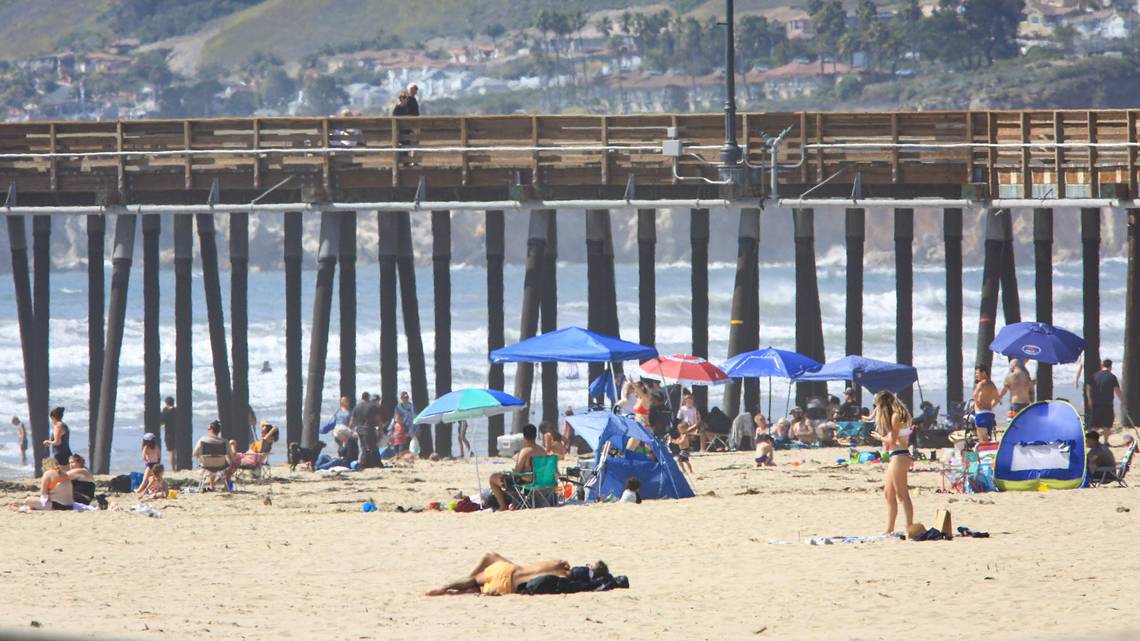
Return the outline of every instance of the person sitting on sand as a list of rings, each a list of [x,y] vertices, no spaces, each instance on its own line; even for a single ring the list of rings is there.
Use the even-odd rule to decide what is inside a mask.
[[[791,440],[790,435],[790,430],[791,422],[787,417],[783,417],[777,420],[771,431],[773,437],[774,445],[778,448],[782,448],[786,449]]]
[[[804,445],[811,445],[815,443],[816,439],[816,433],[810,421],[807,417],[805,412],[800,407],[793,407],[790,413],[790,417],[788,432],[789,437],[794,441]]]
[[[997,387],[990,378],[989,369],[983,365],[978,365],[975,369],[975,379],[976,383],[973,393],[973,399],[975,412],[974,419],[977,436],[980,442],[987,442],[991,440],[993,431],[996,427],[996,417],[993,411],[999,401],[999,395]]]
[[[326,453],[321,453],[314,464],[314,469],[318,471],[330,469],[334,467],[349,467],[358,460],[359,452],[358,438],[347,426],[338,426],[333,432],[334,440],[338,446],[336,458]]]
[[[566,458],[566,447],[561,435],[558,432],[553,422],[549,421],[543,421],[540,425],[540,430],[543,435],[544,447],[548,454],[557,456],[560,461]]]
[[[1087,470],[1091,473],[1099,473],[1110,472],[1116,474],[1117,465],[1114,454],[1108,446],[1100,441],[1100,434],[1094,430],[1088,430],[1085,435],[1085,443],[1088,450],[1086,457]]]
[[[569,563],[564,560],[549,560],[526,564],[515,564],[496,552],[489,552],[484,556],[470,573],[463,578],[449,583],[437,589],[426,591],[425,596],[437,596],[481,593],[488,596],[500,596],[516,593],[520,586],[537,577],[551,575],[562,577],[569,577],[571,569]]]
[[[94,476],[86,466],[84,458],[78,454],[72,454],[69,461],[69,467],[65,472],[73,482],[78,481],[95,482]]]
[[[773,437],[768,432],[757,433],[755,453],[756,452],[755,462],[757,467],[768,466],[774,466],[774,449]]]
[[[74,502],[72,479],[62,470],[54,455],[44,459],[42,463],[43,472],[40,485],[40,496],[31,497],[16,506],[23,510],[40,511],[63,510],[71,510]]]
[[[142,484],[137,489],[135,493],[144,496],[154,498],[161,498],[166,496],[169,488],[164,478],[164,469],[161,464],[157,464],[148,469],[149,474]]]
[[[537,429],[533,424],[528,424],[523,427],[523,445],[515,456],[515,464],[510,474],[496,473],[491,475],[489,482],[490,488],[494,495],[499,509],[506,509],[508,502],[504,489],[508,484],[518,481],[527,482],[533,479],[533,457],[546,455],[547,451],[536,443]]]
[[[913,460],[909,450],[912,418],[909,410],[895,395],[887,391],[881,391],[875,397],[875,418],[876,428],[870,435],[881,442],[889,450],[889,462],[885,468],[884,481],[884,495],[888,505],[887,529],[884,534],[891,535],[894,531],[899,503],[903,506],[907,529],[914,524],[913,513],[913,505],[910,497],[907,475]]]
[[[640,504],[642,500],[639,493],[640,487],[640,479],[631,476],[627,480],[622,494],[618,502],[623,503],[631,503]]]
[[[233,440],[228,442],[221,438],[221,422],[216,420],[210,423],[207,428],[207,434],[200,438],[195,448],[192,453],[192,457],[199,458],[202,456],[202,446],[205,444],[210,444],[215,446],[219,443],[226,443],[226,458],[229,465],[225,473],[225,483],[229,483],[236,469],[236,453],[233,444]]]

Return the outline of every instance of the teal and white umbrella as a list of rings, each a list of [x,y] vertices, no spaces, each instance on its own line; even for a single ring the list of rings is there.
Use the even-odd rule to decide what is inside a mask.
[[[526,406],[523,401],[502,391],[473,388],[466,388],[447,393],[434,401],[414,418],[413,424],[430,424],[447,423],[470,419],[504,414],[521,410]]]

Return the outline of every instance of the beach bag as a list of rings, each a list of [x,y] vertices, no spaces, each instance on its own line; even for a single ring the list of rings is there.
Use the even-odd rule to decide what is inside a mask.
[[[109,485],[111,492],[123,494],[132,492],[132,478],[128,475],[119,475],[111,478]]]

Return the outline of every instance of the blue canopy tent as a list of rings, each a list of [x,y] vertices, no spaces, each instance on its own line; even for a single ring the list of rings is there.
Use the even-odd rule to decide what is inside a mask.
[[[917,370],[913,366],[886,362],[855,355],[849,355],[843,358],[824,365],[816,371],[804,373],[794,378],[798,381],[829,381],[852,380],[873,393],[886,390],[896,393],[918,382]]]
[[[694,493],[665,445],[659,441],[643,426],[631,418],[608,412],[592,412],[570,416],[566,419],[578,434],[594,445],[597,480],[589,489],[588,501],[612,495],[621,496],[628,478],[635,477],[641,482],[640,494],[643,499],[674,498],[691,498]],[[632,437],[650,448],[656,461],[639,451],[626,450],[626,445]]]
[[[492,364],[517,363],[552,363],[563,362],[610,363],[623,361],[632,360],[641,361],[656,357],[658,353],[655,348],[633,343],[578,327],[571,326],[529,338],[518,343],[495,350],[488,356]],[[609,385],[615,386],[612,377]],[[616,397],[616,387],[612,396]]]

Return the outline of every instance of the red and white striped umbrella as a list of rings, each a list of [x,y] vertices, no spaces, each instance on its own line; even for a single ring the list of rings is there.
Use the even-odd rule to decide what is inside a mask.
[[[699,385],[703,386],[720,385],[729,382],[730,378],[719,368],[705,359],[697,356],[677,354],[662,356],[641,363],[639,368],[643,377],[660,381],[664,384]]]

